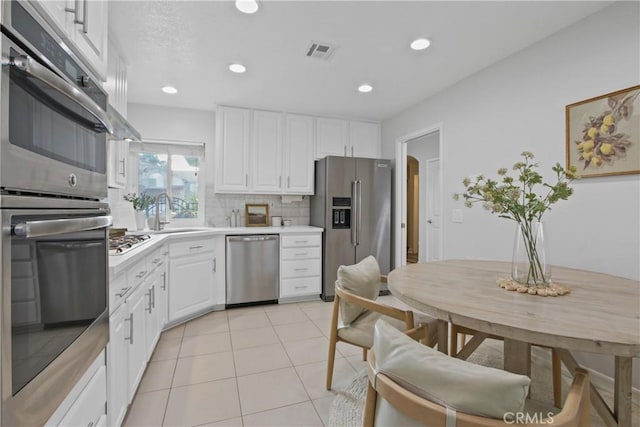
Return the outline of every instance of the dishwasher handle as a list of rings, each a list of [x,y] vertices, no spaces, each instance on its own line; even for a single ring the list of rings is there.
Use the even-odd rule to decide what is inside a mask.
[[[226,238],[230,242],[244,242],[267,241],[278,240],[278,235],[252,235],[248,236],[230,236]]]

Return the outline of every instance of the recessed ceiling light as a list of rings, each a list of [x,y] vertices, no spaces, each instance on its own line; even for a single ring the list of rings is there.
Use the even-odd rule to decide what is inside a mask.
[[[235,7],[240,11],[247,14],[252,14],[258,11],[259,6],[256,0],[236,0],[235,3]]]
[[[358,91],[364,93],[372,92],[373,88],[371,85],[367,84],[363,84],[358,87]]]
[[[178,91],[175,87],[171,86],[166,86],[161,88],[164,93],[171,94],[176,94]]]
[[[229,70],[235,73],[242,73],[246,72],[246,67],[243,65],[238,63],[234,63],[234,64],[229,65]]]
[[[429,47],[431,43],[429,39],[423,38],[418,38],[411,43],[410,47],[414,50],[423,50]]]

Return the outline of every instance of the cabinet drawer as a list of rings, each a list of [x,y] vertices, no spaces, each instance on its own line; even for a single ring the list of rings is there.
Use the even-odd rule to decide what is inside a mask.
[[[301,247],[299,248],[285,248],[281,249],[281,258],[284,260],[313,259],[319,259],[321,256],[321,247]]]
[[[109,285],[109,292],[110,296],[109,305],[109,309],[111,313],[115,311],[122,303],[125,297],[131,289],[127,284],[127,274],[123,273],[124,274],[120,274],[114,278],[110,278]]]
[[[309,234],[304,235],[282,235],[282,248],[292,247],[296,247],[321,246],[321,235],[317,234],[311,235]]]
[[[283,279],[281,282],[281,297],[288,297],[300,295],[315,294],[319,294],[321,291],[321,283],[320,276],[311,277],[288,279]]]
[[[148,266],[151,272],[152,271],[156,268],[162,265],[164,261],[163,250],[162,248],[159,248],[147,257],[148,265]]]
[[[128,286],[136,287],[146,276],[149,272],[148,261],[146,257],[129,268],[127,272],[127,278]]]
[[[61,426],[86,426],[93,425],[105,414],[106,400],[107,402],[106,393],[107,386],[106,379],[106,370],[105,366],[101,366],[87,385],[59,424]]]
[[[213,238],[209,239],[193,240],[171,243],[170,246],[170,256],[172,257],[195,254],[206,252],[213,252],[215,247]]]
[[[284,278],[305,277],[312,276],[319,276],[321,273],[321,263],[319,259],[314,259],[310,260],[292,260],[282,261],[282,268],[281,277]]]

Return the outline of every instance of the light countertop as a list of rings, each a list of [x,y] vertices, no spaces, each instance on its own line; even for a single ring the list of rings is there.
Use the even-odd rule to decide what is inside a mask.
[[[159,247],[164,242],[169,242],[185,238],[215,236],[263,234],[315,233],[320,233],[324,230],[320,227],[310,226],[284,226],[282,227],[212,227],[191,227],[161,230],[161,232],[151,230],[130,232],[130,234],[149,234],[152,238],[142,243],[137,245],[132,249],[125,253],[120,255],[113,255],[109,256],[109,273],[113,277],[129,266]]]

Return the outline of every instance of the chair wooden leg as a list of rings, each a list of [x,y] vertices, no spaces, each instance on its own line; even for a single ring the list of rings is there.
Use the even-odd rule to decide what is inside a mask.
[[[552,379],[553,385],[554,405],[558,408],[562,408],[562,385],[561,368],[562,368],[560,356],[558,352],[554,349],[552,349]]]
[[[367,361],[367,353],[368,349],[364,348],[362,350],[362,357],[363,361]]]
[[[367,378],[367,389],[366,398],[363,416],[363,427],[374,427],[374,418],[376,406],[377,396],[377,391],[373,387]]]
[[[336,294],[334,301],[334,304],[332,316],[331,327],[328,355],[327,370],[326,385],[326,389],[330,391],[332,384],[332,379],[334,367],[335,356],[336,346],[338,339],[337,333],[338,319],[339,302],[339,298]]]

